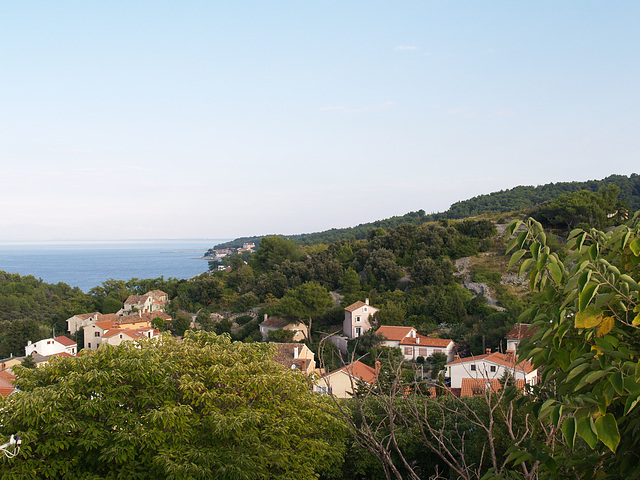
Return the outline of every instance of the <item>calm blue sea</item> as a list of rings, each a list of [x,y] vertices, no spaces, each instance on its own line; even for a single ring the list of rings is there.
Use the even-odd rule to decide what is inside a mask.
[[[128,280],[135,277],[140,278],[174,277],[182,279],[190,278],[206,271],[208,267],[207,261],[200,258],[211,247],[227,240],[223,239],[207,239],[205,240],[172,240],[65,244],[17,245],[0,245],[0,270],[21,275],[32,275],[48,283],[64,282],[72,286],[78,286],[85,292],[109,279]]]

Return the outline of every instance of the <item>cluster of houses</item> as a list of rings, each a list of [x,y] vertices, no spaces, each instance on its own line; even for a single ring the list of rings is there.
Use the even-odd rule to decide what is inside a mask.
[[[424,359],[436,353],[441,353],[446,356],[447,362],[443,372],[450,380],[452,394],[459,396],[472,396],[483,394],[489,389],[494,392],[500,390],[505,378],[510,377],[514,380],[517,387],[523,389],[525,384],[534,385],[538,382],[537,371],[528,360],[519,360],[516,353],[519,342],[532,336],[534,332],[529,325],[518,324],[507,335],[507,351],[503,353],[486,350],[484,354],[462,358],[455,354],[455,345],[451,339],[433,338],[418,334],[416,328],[399,326],[381,326],[375,332],[383,338],[382,345],[400,349],[406,362],[415,362],[420,356]],[[314,381],[314,391],[333,395],[342,398],[349,398],[353,394],[354,385],[361,382],[371,385],[375,383],[379,373],[380,363],[376,362],[374,368],[359,361],[355,361],[331,372],[326,373],[318,369],[314,370],[315,364],[313,353],[304,344],[279,344],[278,348],[287,350],[288,354],[279,353],[276,359],[288,368],[301,370],[308,374],[314,373],[317,377]],[[329,338],[340,350],[343,354],[347,354],[347,342],[357,338],[373,328],[373,317],[378,309],[369,305],[369,299],[346,306],[342,335],[336,335]],[[300,339],[304,338],[304,324],[294,322],[288,323],[282,319],[270,319],[266,318],[260,325],[264,339],[272,329],[283,328],[293,330]]]
[[[124,301],[123,308],[114,314],[102,314],[97,312],[74,315],[66,320],[68,332],[75,334],[82,328],[84,332],[84,350],[95,350],[104,344],[117,345],[123,342],[157,337],[160,331],[152,326],[155,319],[160,318],[166,323],[171,321],[171,317],[164,312],[168,299],[167,294],[160,290],[155,290],[142,295],[131,295]],[[11,357],[0,361],[0,395],[7,396],[17,391],[12,383],[15,378],[12,369],[15,365],[23,362],[27,356],[31,358],[36,366],[47,363],[51,357],[60,356],[76,356],[78,349],[77,343],[66,336],[57,336],[33,342],[29,341],[25,349],[25,357]]]
[[[235,248],[231,247],[227,248],[211,250],[208,252],[204,258],[211,261],[216,261],[220,262],[224,258],[230,255],[235,254],[241,254],[245,252],[251,253],[255,253],[255,243],[251,242],[245,242],[241,248]],[[218,265],[217,269],[222,272],[228,268],[222,265]]]
[[[381,326],[374,331],[383,338],[382,345],[400,349],[406,362],[415,362],[420,358],[425,359],[436,353],[442,353],[447,360],[443,373],[450,381],[450,391],[456,396],[472,396],[500,390],[506,377],[511,377],[518,388],[524,388],[524,384],[535,385],[538,380],[537,371],[528,360],[519,360],[516,352],[520,341],[533,335],[534,331],[529,325],[518,324],[507,335],[507,351],[503,353],[486,350],[485,354],[461,358],[455,354],[455,345],[451,339],[433,338],[419,334],[415,328],[400,326]],[[118,345],[123,342],[155,337],[160,333],[152,324],[158,318],[170,323],[171,317],[163,312],[169,298],[163,291],[155,290],[142,295],[129,296],[120,311],[114,314],[101,314],[97,312],[75,315],[67,319],[68,330],[72,335],[82,328],[84,332],[84,349],[92,351],[105,344]],[[295,343],[308,339],[308,327],[303,323],[265,317],[259,328],[265,341],[270,332],[281,329],[292,330],[293,342],[276,344],[277,350],[274,360],[290,370],[298,370],[312,377],[314,391],[344,398],[352,397],[355,385],[361,382],[372,385],[377,381],[380,367],[379,361],[372,367],[357,360],[331,372],[325,372],[317,367],[314,353],[303,343]],[[347,355],[347,342],[356,339],[374,327],[374,314],[379,311],[366,299],[345,307],[342,334],[328,337],[343,354]],[[28,343],[25,351],[37,365],[46,362],[51,356],[76,356],[77,343],[63,335]],[[11,382],[15,379],[11,367],[25,359],[11,357],[0,362],[0,395],[6,396],[16,391]]]

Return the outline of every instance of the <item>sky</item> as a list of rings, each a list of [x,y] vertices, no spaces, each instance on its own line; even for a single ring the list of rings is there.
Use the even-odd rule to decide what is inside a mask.
[[[609,175],[639,173],[640,138],[640,2],[634,1],[352,1],[123,1],[58,1],[2,2],[0,16],[0,242],[83,240],[222,238],[276,233],[296,234],[350,226],[422,209],[429,213],[443,211],[456,201],[517,186],[604,178]]]

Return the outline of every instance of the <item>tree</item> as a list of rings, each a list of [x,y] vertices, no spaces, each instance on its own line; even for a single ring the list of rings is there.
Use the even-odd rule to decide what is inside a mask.
[[[431,378],[433,379],[437,378],[438,374],[443,370],[448,360],[446,354],[440,352],[436,352],[427,357],[426,361],[431,373]]]
[[[333,300],[330,293],[323,287],[314,282],[306,282],[298,287],[288,291],[275,308],[277,314],[290,317],[295,317],[301,320],[307,319],[309,334],[306,340],[311,341],[311,331],[313,319],[323,314],[334,305]]]
[[[299,257],[298,247],[294,242],[277,235],[261,238],[259,246],[254,258],[257,268],[264,272],[271,271],[275,265],[279,265],[285,260],[289,260],[293,262],[297,261]]]
[[[199,479],[313,479],[342,462],[344,432],[342,424],[330,415],[332,408],[328,398],[311,393],[306,376],[293,372],[274,362],[275,348],[267,344],[246,344],[204,332],[189,332],[181,343],[169,336],[134,344],[125,343],[117,347],[106,346],[91,354],[73,358],[52,359],[48,365],[34,370],[21,369],[18,385],[22,392],[2,401],[0,412],[0,436],[21,432],[22,452],[12,460],[0,459],[1,480],[76,478]]]
[[[636,478],[640,440],[640,409],[636,407],[640,400],[640,291],[640,212],[636,212],[631,221],[606,232],[595,229],[575,229],[570,233],[567,245],[570,254],[563,260],[548,247],[546,234],[540,223],[532,219],[511,224],[508,232],[515,235],[508,245],[508,252],[515,249],[510,264],[520,263],[519,272],[527,272],[531,287],[537,292],[533,307],[523,314],[523,320],[528,320],[538,330],[529,342],[523,342],[521,355],[529,358],[541,371],[543,386],[537,393],[537,401],[532,404],[533,411],[553,428],[560,429],[570,450],[552,449],[533,443],[526,451],[542,462],[552,475],[563,475],[562,468],[580,472],[590,471],[608,478]]]
[[[181,336],[190,328],[191,324],[191,317],[189,313],[183,312],[178,312],[173,320],[172,325],[174,331],[176,335]]]

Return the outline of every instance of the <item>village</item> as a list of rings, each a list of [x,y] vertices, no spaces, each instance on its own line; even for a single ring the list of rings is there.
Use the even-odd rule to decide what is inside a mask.
[[[304,342],[309,336],[308,327],[304,323],[266,315],[259,327],[264,341],[268,341],[269,333],[278,330],[292,331],[292,342],[276,344],[275,361],[289,370],[297,370],[309,377],[313,391],[339,398],[351,398],[356,386],[363,383],[374,387],[382,364],[376,360],[373,367],[348,353],[348,343],[373,330],[383,339],[382,346],[400,350],[406,365],[423,365],[425,360],[435,354],[443,354],[447,359],[441,372],[421,371],[422,380],[440,375],[445,379],[449,394],[459,397],[482,395],[501,390],[505,378],[512,378],[517,388],[521,390],[538,382],[538,372],[529,361],[518,359],[517,351],[520,341],[533,337],[534,330],[523,324],[516,324],[506,336],[506,351],[502,352],[487,349],[484,354],[461,358],[457,353],[453,340],[420,335],[414,327],[384,325],[376,327],[376,313],[380,310],[370,305],[368,299],[358,301],[345,308],[342,332],[326,336],[325,340],[335,345],[344,359],[345,366],[329,372],[320,367],[315,354]],[[12,384],[16,377],[12,368],[18,364],[33,362],[35,368],[44,365],[53,357],[73,357],[79,354],[87,354],[105,346],[117,346],[125,342],[136,342],[155,338],[160,335],[160,327],[171,323],[172,319],[165,311],[168,301],[167,293],[156,289],[143,295],[130,295],[119,311],[113,314],[94,312],[74,315],[66,320],[68,332],[73,335],[82,330],[84,342],[79,352],[76,342],[63,335],[27,343],[24,357],[10,357],[0,361],[0,395],[6,397],[18,391]]]

